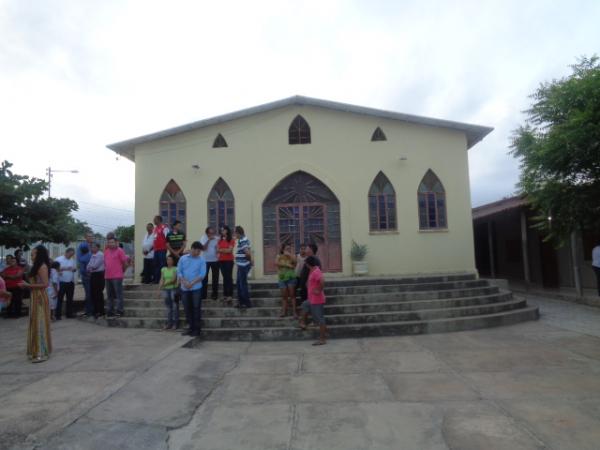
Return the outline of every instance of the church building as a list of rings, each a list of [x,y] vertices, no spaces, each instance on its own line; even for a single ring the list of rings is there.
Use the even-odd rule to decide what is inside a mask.
[[[475,265],[467,151],[493,130],[488,127],[411,115],[298,96],[289,98],[108,145],[111,150],[135,163],[135,222],[136,244],[140,244],[147,224],[158,213],[169,224],[177,219],[183,222],[189,243],[200,238],[208,225],[216,227],[222,224],[243,226],[251,242],[255,261],[254,278],[262,278],[276,272],[274,261],[281,243],[290,243],[296,250],[304,242],[315,242],[325,272],[352,275],[350,252],[353,241],[368,246],[367,260],[370,275],[390,275],[476,272]],[[141,245],[136,245],[136,261],[142,261]]]

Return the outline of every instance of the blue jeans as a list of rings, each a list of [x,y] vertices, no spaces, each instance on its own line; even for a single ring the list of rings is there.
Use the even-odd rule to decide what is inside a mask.
[[[85,291],[85,313],[89,316],[94,315],[94,310],[91,292],[91,278],[90,274],[86,271],[87,272],[80,272],[80,279]]]
[[[107,295],[107,313],[110,314],[115,312],[113,307],[116,299],[116,310],[119,312],[123,312],[124,307],[123,302],[123,279],[105,279]]]
[[[161,269],[167,265],[166,260],[167,250],[154,250],[154,275],[153,282],[157,284],[160,282],[161,274]]]
[[[249,263],[248,265],[244,266],[238,266],[237,275],[237,289],[238,299],[241,306],[251,307],[250,296],[247,279],[248,274],[251,267]]]
[[[201,289],[195,289],[197,290],[187,291],[182,290],[181,294],[184,306],[184,310],[191,334],[194,335],[198,335],[201,330],[201,321],[202,317],[201,308],[202,302]]]
[[[162,292],[164,303],[167,309],[166,318],[167,324],[166,322],[167,327],[173,327],[177,328],[179,323],[179,304],[176,298],[177,289],[163,289]]]

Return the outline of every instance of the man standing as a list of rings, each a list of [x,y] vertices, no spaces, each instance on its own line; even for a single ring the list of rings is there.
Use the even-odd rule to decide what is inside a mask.
[[[213,301],[218,299],[219,267],[217,249],[219,240],[213,227],[209,227],[205,231],[205,235],[200,240],[200,242],[203,246],[203,251],[202,255],[206,261],[207,269],[205,277],[203,281],[202,290],[202,298],[203,300],[207,298],[208,284],[209,271],[212,271],[212,293],[211,297]]]
[[[124,270],[127,268],[128,258],[123,249],[119,247],[114,237],[107,239],[107,246],[104,253],[105,279],[107,294],[107,300],[108,306],[107,317],[110,318],[122,316],[124,307],[123,302],[123,284]],[[115,299],[116,301],[116,315],[114,308]]]
[[[206,263],[204,259],[201,255],[202,245],[196,240],[191,246],[191,252],[181,257],[177,266],[177,274],[180,284],[186,319],[190,328],[182,333],[184,335],[199,336],[201,329],[201,299],[202,282],[206,273]]]
[[[87,270],[87,265],[91,257],[91,245],[93,242],[94,237],[93,233],[89,232],[85,234],[85,241],[79,244],[76,255],[81,283],[83,284],[85,295],[85,312],[82,317],[87,317],[93,315],[93,305],[91,295],[91,287],[90,274]]]
[[[167,226],[163,224],[163,220],[161,215],[155,216],[153,221],[155,226],[154,229],[154,241],[153,245],[154,255],[154,277],[153,282],[157,284],[159,283],[161,274],[161,269],[166,266],[167,239],[166,241],[169,230]]]
[[[152,223],[148,223],[146,227],[147,230],[147,234],[144,238],[142,245],[142,249],[144,257],[143,262],[142,283],[147,284],[152,283],[154,276],[154,252],[153,247],[155,238],[154,231],[154,226]]]
[[[596,276],[597,282],[598,295],[600,296],[600,243],[594,247],[592,251],[592,265]]]
[[[249,272],[252,266],[251,245],[250,240],[245,235],[244,229],[240,226],[235,226],[235,236],[238,241],[235,261],[238,269],[237,272],[237,281],[238,307],[242,309],[250,308],[251,306],[250,296],[247,279]]]
[[[102,251],[101,253],[99,244],[94,242],[90,245],[91,251],[91,258],[87,265],[87,270],[90,276],[90,287],[93,306],[93,314],[96,319],[104,315],[104,301],[103,292],[105,284],[104,273],[104,256]]]
[[[67,248],[63,256],[56,258],[56,261],[61,265],[58,271],[59,277],[59,289],[56,310],[56,320],[61,320],[63,300],[66,294],[66,318],[74,318],[73,304],[74,288],[74,279],[76,270],[76,263],[74,259],[75,250],[72,248]]]
[[[169,251],[169,253],[174,257],[176,264],[179,259],[184,253],[186,244],[186,238],[185,234],[181,229],[182,223],[177,220],[172,223],[172,229],[167,235],[167,248]]]

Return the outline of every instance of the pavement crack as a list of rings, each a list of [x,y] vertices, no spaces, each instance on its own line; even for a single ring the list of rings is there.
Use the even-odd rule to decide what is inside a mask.
[[[291,423],[289,440],[286,449],[288,450],[292,450],[292,445],[296,437],[297,433],[298,416],[297,405],[293,403],[290,407]]]
[[[228,369],[222,372],[221,376],[217,379],[210,389],[206,394],[200,401],[194,410],[190,415],[188,421],[182,425],[175,427],[167,427],[167,437],[166,441],[167,445],[167,448],[171,448],[170,444],[172,433],[185,428],[189,426],[198,412],[201,407],[206,404],[212,395],[224,382],[226,377],[232,372],[238,368],[241,362],[241,354],[239,354],[235,360],[233,365]]]

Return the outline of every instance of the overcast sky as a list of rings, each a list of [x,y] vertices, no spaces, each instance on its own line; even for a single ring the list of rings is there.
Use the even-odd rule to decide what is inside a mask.
[[[46,168],[79,170],[79,174],[57,173],[53,181],[53,196],[70,196],[80,204],[79,217],[89,222],[97,231],[105,232],[120,224],[133,224],[134,190],[134,165],[126,159],[117,160],[106,144],[297,94],[420,115],[492,126],[496,131],[469,151],[472,197],[474,207],[513,194],[518,176],[518,163],[508,154],[511,131],[524,121],[522,112],[529,104],[528,97],[542,81],[566,76],[578,56],[600,53],[600,1],[580,1],[399,1],[240,1],[214,2],[192,1],[66,1],[0,0],[0,119],[2,134],[1,158],[12,161],[16,172],[44,178]]]

